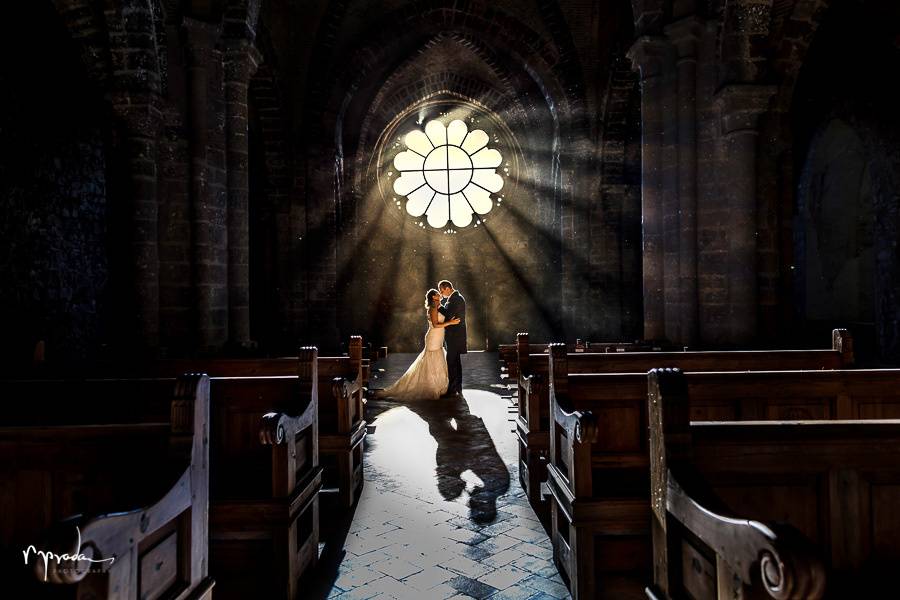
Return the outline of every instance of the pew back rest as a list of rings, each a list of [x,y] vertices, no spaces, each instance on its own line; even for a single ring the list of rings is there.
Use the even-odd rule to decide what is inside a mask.
[[[519,416],[528,423],[531,430],[547,431],[551,420],[549,403],[546,399],[546,392],[550,376],[558,378],[576,374],[603,373],[645,373],[651,369],[662,366],[679,368],[683,371],[747,371],[843,369],[853,364],[852,338],[847,330],[835,329],[832,334],[832,349],[796,350],[673,352],[632,352],[603,354],[573,353],[566,347],[554,344],[557,368],[551,374],[549,353],[529,355],[520,371],[519,386]]]
[[[296,376],[274,376],[270,377],[217,377],[210,380],[211,396],[212,466],[210,483],[213,497],[217,500],[255,500],[289,495],[297,482],[311,474],[319,465],[318,445],[317,388],[312,381]],[[278,432],[273,433],[271,441],[262,439],[265,435],[263,417],[268,414],[281,415],[282,422],[281,444],[277,443]],[[290,421],[292,426],[285,431],[284,420]],[[264,441],[272,443],[274,447],[264,446]]]
[[[689,410],[691,420],[724,421],[806,419],[849,419],[900,418],[900,370],[841,370],[685,373],[685,377],[691,399]],[[594,479],[585,464],[591,464],[596,470],[643,469],[648,465],[646,394],[646,374],[575,374],[565,378],[565,394],[559,397],[552,391],[553,420],[550,461],[560,470],[582,479],[582,484],[572,481],[573,492],[580,484],[582,493],[594,493],[600,481]],[[577,428],[589,432],[593,442],[585,445],[573,442]],[[634,479],[634,485],[641,487],[641,479]],[[578,451],[585,456],[576,459]]]
[[[900,499],[900,420],[693,422],[689,420],[690,389],[686,376],[675,370],[653,370],[648,381],[648,405],[650,424],[655,587],[668,597],[681,597],[684,590],[696,597],[715,597],[716,579],[730,587],[759,587],[762,581],[796,584],[793,598],[820,597],[824,581],[807,541],[819,548],[818,556],[835,571],[831,591],[852,580],[853,585],[833,597],[887,583],[900,561],[900,517],[894,509]]]

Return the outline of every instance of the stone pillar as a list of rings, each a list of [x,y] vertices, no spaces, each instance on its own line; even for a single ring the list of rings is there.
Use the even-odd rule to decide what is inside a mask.
[[[678,95],[674,48],[666,39],[665,54],[662,60],[661,82],[662,88],[661,96],[662,134],[661,180],[663,244],[664,265],[663,270],[664,292],[664,338],[674,343],[678,342],[681,338],[680,249],[681,230],[680,225],[678,181]]]
[[[260,62],[260,55],[251,41],[245,38],[227,40],[225,67],[228,223],[228,331],[230,344],[236,347],[247,347],[250,343],[249,279],[248,146],[248,92],[249,82]]]
[[[153,351],[159,346],[159,290],[158,204],[157,191],[157,141],[162,119],[158,96],[153,93],[131,93],[123,92],[112,95],[112,109],[122,124],[120,149],[123,153],[121,159],[127,171],[122,181],[128,186],[128,212],[130,219],[130,277],[133,284],[130,292],[134,295],[122,312],[126,319],[122,325],[128,329],[122,337],[126,344],[137,343],[140,351]],[[127,315],[134,306],[133,318]]]
[[[675,46],[677,53],[677,78],[678,186],[680,237],[679,242],[679,286],[681,314],[680,343],[692,346],[697,344],[699,336],[698,288],[697,217],[697,78],[698,44],[703,32],[703,22],[695,17],[688,17],[666,27],[665,32]]]
[[[653,36],[641,36],[627,53],[635,69],[639,69],[641,81],[642,161],[641,201],[642,221],[643,289],[644,339],[662,339],[665,335],[664,275],[662,183],[663,105],[663,68],[669,45],[665,39]]]
[[[222,256],[227,245],[226,206],[219,206],[220,202],[211,188],[208,158],[209,132],[209,94],[214,48],[220,33],[217,25],[185,17],[183,24],[187,39],[189,86],[188,124],[190,157],[190,184],[192,215],[192,252],[195,319],[195,347],[202,352],[213,350],[222,343],[227,326],[227,307],[223,318],[217,314],[227,302],[223,296],[227,285],[226,257]]]
[[[759,116],[767,110],[771,98],[777,90],[774,86],[735,84],[722,88],[715,96],[720,113],[726,163],[722,178],[723,199],[729,210],[728,267],[730,343],[745,346],[757,338],[758,305],[757,266],[757,144]]]

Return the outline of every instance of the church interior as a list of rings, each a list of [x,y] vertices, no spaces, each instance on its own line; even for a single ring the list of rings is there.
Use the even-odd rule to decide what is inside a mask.
[[[0,45],[0,332],[0,597],[129,600],[445,598],[657,600],[883,598],[895,596],[900,537],[900,4],[894,0],[32,0],[4,4]],[[453,392],[451,329],[462,330],[462,393],[402,401],[382,393],[427,354],[426,332],[444,330]],[[432,321],[425,302],[445,279],[465,298],[463,313]]]

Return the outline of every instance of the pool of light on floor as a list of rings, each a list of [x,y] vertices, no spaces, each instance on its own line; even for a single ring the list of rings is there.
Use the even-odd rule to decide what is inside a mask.
[[[389,478],[393,484],[430,501],[442,500],[460,503],[470,508],[473,520],[489,522],[494,518],[496,499],[509,490],[510,475],[507,463],[511,446],[514,452],[515,437],[510,433],[503,399],[495,393],[476,390],[465,390],[464,399],[442,399],[435,401],[409,402],[393,406],[378,415],[373,421],[374,431],[367,439],[366,462],[368,468]]]

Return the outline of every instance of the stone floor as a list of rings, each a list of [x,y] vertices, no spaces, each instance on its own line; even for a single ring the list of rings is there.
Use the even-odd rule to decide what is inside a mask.
[[[365,451],[365,486],[359,502],[342,527],[328,535],[311,597],[351,599],[373,598],[434,599],[454,598],[531,599],[557,599],[570,597],[553,563],[550,541],[523,494],[517,474],[517,448],[509,402],[500,396],[507,391],[501,383],[496,353],[471,353],[463,357],[464,399],[402,404],[372,399],[367,406],[367,420],[370,424]],[[397,353],[377,363],[370,387],[385,388],[403,373],[415,355]]]

